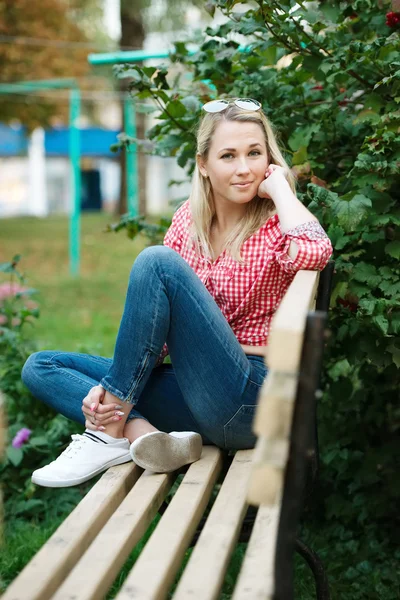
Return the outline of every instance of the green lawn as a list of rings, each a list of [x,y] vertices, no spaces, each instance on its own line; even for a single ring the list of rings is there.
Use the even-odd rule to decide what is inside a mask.
[[[87,351],[108,356],[112,354],[119,321],[122,313],[128,276],[132,264],[137,254],[144,246],[144,240],[129,240],[123,231],[117,234],[104,232],[106,225],[116,220],[112,215],[94,213],[83,215],[81,231],[81,276],[73,277],[69,274],[68,241],[68,219],[64,217],[50,217],[46,219],[28,218],[5,219],[0,221],[0,262],[5,262],[17,253],[22,255],[20,266],[27,277],[27,284],[39,291],[36,298],[40,305],[41,315],[35,326],[34,335],[40,349],[59,349],[71,351]]]

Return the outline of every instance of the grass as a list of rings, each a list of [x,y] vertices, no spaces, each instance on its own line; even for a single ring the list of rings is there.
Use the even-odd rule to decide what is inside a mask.
[[[111,357],[124,302],[128,275],[135,257],[144,246],[143,240],[130,241],[123,232],[118,234],[105,232],[105,226],[115,219],[106,214],[93,213],[83,215],[81,237],[81,277],[74,277],[69,274],[68,219],[64,217],[50,217],[46,219],[26,218],[0,220],[0,262],[8,261],[16,254],[22,254],[20,266],[22,271],[27,274],[27,284],[40,292],[35,297],[40,306],[41,315],[35,326],[34,335],[40,349],[57,349],[71,351],[86,351]]]

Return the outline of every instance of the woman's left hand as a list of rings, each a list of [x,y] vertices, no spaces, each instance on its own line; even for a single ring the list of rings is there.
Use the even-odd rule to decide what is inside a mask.
[[[270,164],[267,169],[265,176],[265,178],[261,183],[258,189],[258,195],[260,198],[273,199],[276,190],[281,189],[283,185],[287,185],[288,183],[286,176],[286,169],[278,165]]]
[[[85,417],[85,425],[86,429],[104,431],[106,425],[121,420],[123,413],[121,410],[122,406],[117,404],[102,404],[103,400],[104,400],[105,390],[102,386],[98,385],[90,389],[89,394],[82,400],[82,411]]]

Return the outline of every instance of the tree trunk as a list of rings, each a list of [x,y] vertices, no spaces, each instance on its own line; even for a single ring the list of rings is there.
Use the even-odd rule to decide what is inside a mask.
[[[121,8],[120,12],[121,24],[121,30],[120,47],[128,46],[137,49],[142,49],[145,36],[144,28],[141,15],[141,3],[130,0],[121,0]],[[139,215],[146,215],[146,157],[138,147],[137,152],[138,161]],[[120,154],[121,176],[120,196],[117,211],[120,215],[127,212],[126,160],[125,149]],[[145,115],[141,114],[136,114],[136,127],[138,139],[143,139],[145,134]],[[121,80],[120,87],[120,91],[126,91],[127,85],[126,80]],[[123,106],[121,102],[121,110],[123,122],[123,129],[125,132],[125,120]]]

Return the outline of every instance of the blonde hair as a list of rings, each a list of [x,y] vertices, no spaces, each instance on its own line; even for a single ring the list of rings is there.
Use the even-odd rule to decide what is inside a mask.
[[[272,124],[265,115],[262,110],[251,112],[241,109],[232,103],[224,111],[217,113],[205,113],[200,122],[197,134],[197,153],[203,160],[207,159],[212,137],[218,124],[222,121],[236,121],[258,123],[264,132],[269,162],[285,168],[288,182],[293,192],[296,193],[295,179],[280,151]],[[191,193],[189,197],[190,209],[192,217],[192,239],[198,252],[202,249],[209,257],[213,255],[210,239],[211,224],[215,213],[215,208],[209,180],[201,174],[197,163],[193,175]],[[266,222],[269,217],[275,213],[275,208],[272,200],[256,197],[246,205],[247,209],[245,215],[233,229],[225,242],[224,248],[228,248],[232,257],[239,262],[243,262],[240,252],[242,244]]]

